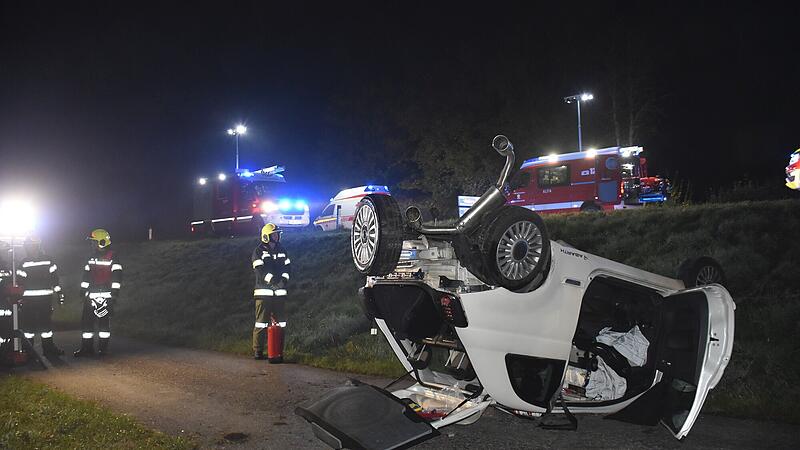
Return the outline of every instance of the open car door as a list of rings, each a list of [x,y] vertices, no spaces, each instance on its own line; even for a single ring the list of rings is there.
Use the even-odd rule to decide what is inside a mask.
[[[730,359],[734,336],[734,315],[735,305],[729,293],[722,286],[714,284],[680,292],[664,298],[661,319],[661,330],[658,342],[658,369],[663,375],[657,385],[626,408],[608,418],[634,423],[656,425],[659,421],[678,439],[684,438],[689,432],[697,419],[710,389],[714,388],[720,379]]]

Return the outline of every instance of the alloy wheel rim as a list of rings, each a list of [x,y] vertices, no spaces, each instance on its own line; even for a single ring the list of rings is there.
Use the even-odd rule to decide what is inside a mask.
[[[357,266],[361,269],[367,268],[373,260],[377,251],[378,237],[378,224],[376,214],[371,204],[364,204],[358,211],[353,223],[353,228],[351,236],[351,250]]]
[[[499,241],[496,252],[496,260],[498,269],[505,278],[512,280],[520,280],[530,275],[535,269],[541,257],[543,246],[542,234],[537,225],[529,221],[519,221],[508,227]]]

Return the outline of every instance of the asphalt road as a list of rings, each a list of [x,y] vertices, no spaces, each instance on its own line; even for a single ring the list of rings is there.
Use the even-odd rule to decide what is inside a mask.
[[[238,356],[214,352],[159,346],[116,337],[112,342],[113,354],[103,358],[77,359],[69,355],[53,362],[54,368],[48,371],[26,368],[17,372],[79,398],[95,401],[119,413],[131,415],[147,426],[174,435],[189,436],[205,448],[266,449],[326,448],[313,435],[308,425],[293,413],[296,404],[315,397],[352,377],[382,386],[387,380],[328,371],[294,364],[273,365]],[[579,416],[579,429],[575,432],[541,430],[531,421],[516,418],[490,408],[476,424],[465,426],[455,425],[442,430],[442,436],[422,444],[419,448],[652,448],[800,448],[800,436],[792,425],[734,419],[705,415],[699,419],[688,438],[680,444],[662,427],[635,426],[591,416]],[[58,344],[67,349],[78,348],[79,332],[63,332],[56,336]]]

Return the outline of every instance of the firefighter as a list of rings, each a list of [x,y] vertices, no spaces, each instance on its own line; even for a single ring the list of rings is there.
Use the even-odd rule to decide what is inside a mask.
[[[287,292],[287,285],[290,278],[290,260],[280,242],[282,230],[273,223],[268,223],[261,228],[261,242],[254,250],[251,258],[255,276],[254,298],[255,302],[255,325],[253,333],[253,342],[254,358],[259,360],[268,359],[272,363],[282,362],[282,338],[276,355],[269,354],[266,358],[264,353],[268,327],[275,326],[280,327],[280,337],[286,324],[285,307]]]
[[[7,292],[12,284],[12,272],[7,266],[4,258],[0,254],[0,359],[5,352],[6,348],[11,345],[13,334],[13,318],[12,316],[13,310],[8,297]]]
[[[50,356],[58,356],[63,354],[62,350],[55,346],[53,339],[52,320],[53,304],[56,297],[62,306],[64,302],[64,297],[58,278],[57,266],[49,256],[45,254],[42,248],[40,239],[36,237],[28,237],[23,244],[27,256],[19,265],[16,273],[19,285],[23,287],[22,307],[20,315],[20,328],[26,338],[31,340],[32,345],[37,332],[41,339],[44,354]]]
[[[103,355],[107,353],[111,335],[110,320],[121,289],[122,275],[122,265],[111,247],[111,236],[105,229],[94,229],[86,239],[93,242],[94,251],[84,267],[83,279],[81,283],[81,294],[84,299],[82,317],[82,341],[81,348],[73,353],[75,357],[89,356],[94,354],[94,339],[95,327],[98,332],[98,354]]]

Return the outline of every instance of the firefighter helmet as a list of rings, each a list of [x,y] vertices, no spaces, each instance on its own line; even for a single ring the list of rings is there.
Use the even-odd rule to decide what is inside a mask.
[[[98,249],[102,249],[108,247],[111,243],[110,234],[104,229],[97,228],[99,229],[94,229],[86,239],[96,241]]]
[[[282,233],[282,230],[276,225],[272,223],[267,223],[262,227],[261,232],[261,239],[263,243],[269,243],[270,237],[273,233]]]

